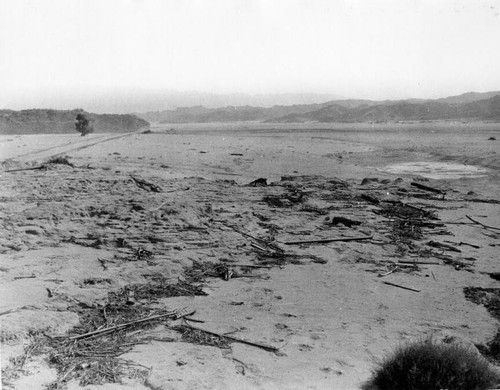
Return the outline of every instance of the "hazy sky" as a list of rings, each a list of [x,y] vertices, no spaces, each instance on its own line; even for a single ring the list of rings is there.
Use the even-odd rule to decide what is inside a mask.
[[[36,94],[72,90],[104,90],[124,88],[191,90],[220,93],[265,93],[308,92],[331,93],[353,98],[441,97],[471,91],[500,90],[500,0],[414,0],[369,0],[363,1],[301,0],[0,0],[0,97],[10,94]]]

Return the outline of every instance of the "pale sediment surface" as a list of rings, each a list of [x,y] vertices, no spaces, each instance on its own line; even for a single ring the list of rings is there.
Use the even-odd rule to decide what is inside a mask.
[[[479,344],[487,343],[497,333],[498,325],[483,306],[464,299],[464,287],[499,288],[499,282],[488,275],[500,271],[497,259],[500,235],[468,220],[467,215],[486,225],[500,227],[498,196],[498,143],[487,139],[500,131],[495,125],[444,124],[299,126],[250,124],[228,125],[160,125],[150,134],[1,136],[0,147],[5,170],[0,172],[2,232],[0,238],[2,293],[2,364],[6,386],[35,389],[45,383],[70,380],[67,388],[78,388],[77,368],[65,375],[46,363],[44,355],[31,354],[20,367],[8,359],[23,355],[23,348],[42,335],[66,335],[91,309],[105,306],[111,292],[159,281],[176,284],[188,267],[212,261],[235,273],[233,278],[211,277],[201,282],[207,295],[131,299],[129,305],[149,311],[188,307],[202,323],[192,323],[202,329],[280,348],[278,353],[235,342],[224,348],[187,343],[169,321],[157,323],[153,329],[135,329],[134,340],[144,342],[120,356],[149,369],[138,375],[124,375],[122,384],[104,384],[91,389],[153,388],[158,389],[257,389],[356,389],[370,377],[373,362],[402,342],[429,337],[455,337]],[[417,228],[419,234],[404,234],[392,207],[398,200],[436,216]],[[35,167],[56,154],[67,154],[74,166],[52,165],[46,169],[6,172],[13,169]],[[286,246],[289,242],[372,235],[369,240]],[[459,252],[429,246],[430,240],[454,246]],[[266,178],[269,186],[244,186],[257,178]],[[443,192],[433,193],[411,185],[414,181]],[[429,262],[409,269],[401,263],[419,260]],[[335,216],[360,223],[349,226],[336,222]],[[391,166],[412,168],[415,161],[419,170],[391,170]],[[387,281],[420,291],[405,290],[382,282]],[[242,265],[267,266],[271,268],[246,268]],[[285,252],[274,252],[272,242]],[[142,258],[139,249],[152,254]],[[441,176],[421,180],[437,172]],[[477,246],[457,245],[463,242]]]

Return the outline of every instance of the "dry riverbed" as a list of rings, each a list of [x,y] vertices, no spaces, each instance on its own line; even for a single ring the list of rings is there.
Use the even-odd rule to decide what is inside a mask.
[[[492,301],[498,295],[500,230],[497,143],[487,139],[500,131],[491,124],[474,130],[466,126],[417,128],[407,125],[371,128],[274,128],[222,125],[157,126],[150,134],[71,136],[1,136],[0,145],[3,161],[0,173],[2,231],[0,237],[2,376],[4,388],[103,389],[359,389],[370,377],[374,362],[403,342],[431,337],[477,344],[484,353],[499,330]],[[47,163],[55,155],[66,156],[70,166],[62,159]]]

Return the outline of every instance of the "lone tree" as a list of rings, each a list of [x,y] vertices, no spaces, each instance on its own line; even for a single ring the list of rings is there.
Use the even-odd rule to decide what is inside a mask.
[[[79,113],[76,117],[75,126],[77,131],[81,133],[81,137],[86,135],[94,132],[94,129],[90,121],[85,114]]]

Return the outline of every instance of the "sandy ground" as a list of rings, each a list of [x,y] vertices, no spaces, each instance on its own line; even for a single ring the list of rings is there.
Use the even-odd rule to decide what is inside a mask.
[[[483,307],[464,299],[463,287],[500,287],[489,274],[500,272],[498,261],[500,230],[485,229],[467,219],[466,214],[485,224],[500,227],[500,204],[487,200],[498,199],[500,172],[498,142],[487,138],[500,138],[500,125],[454,124],[404,124],[355,126],[231,124],[217,125],[165,125],[153,127],[151,134],[7,136],[0,137],[1,220],[0,247],[2,371],[4,388],[37,389],[55,381],[70,389],[80,388],[74,371],[66,375],[48,363],[46,353],[25,353],[39,337],[72,335],[86,309],[104,307],[111,291],[149,283],[159,275],[173,284],[185,277],[185,269],[197,263],[215,262],[236,273],[229,280],[213,277],[202,282],[206,296],[177,296],[133,303],[142,307],[172,309],[187,307],[201,323],[191,323],[201,328],[278,348],[275,352],[234,341],[226,348],[189,343],[171,328],[180,321],[161,321],[152,328],[135,330],[135,337],[147,343],[136,345],[121,357],[142,366],[141,375],[124,375],[120,384],[87,385],[89,389],[358,389],[369,379],[375,362],[401,343],[428,337],[457,339],[483,345],[497,333],[498,323]],[[379,210],[397,200],[434,213],[443,225],[425,229],[421,238],[404,242],[394,232],[394,219]],[[74,166],[50,165],[44,170],[7,171],[37,166],[58,153],[69,156]],[[286,242],[372,235],[370,240],[293,245]],[[446,191],[445,197],[411,186],[414,181]],[[351,227],[332,223],[337,216],[361,222]],[[461,252],[428,246],[430,240],[449,244]],[[415,269],[403,267],[403,261],[432,261]],[[245,185],[258,178],[266,178],[269,186],[255,187]],[[134,257],[139,248],[151,252],[151,258]],[[132,177],[159,187],[138,186]],[[364,195],[388,202],[373,205]],[[391,282],[420,291],[405,290],[383,282]],[[243,265],[266,265],[270,268],[247,268]],[[397,271],[380,278],[397,265]],[[462,241],[476,246],[456,245]]]

